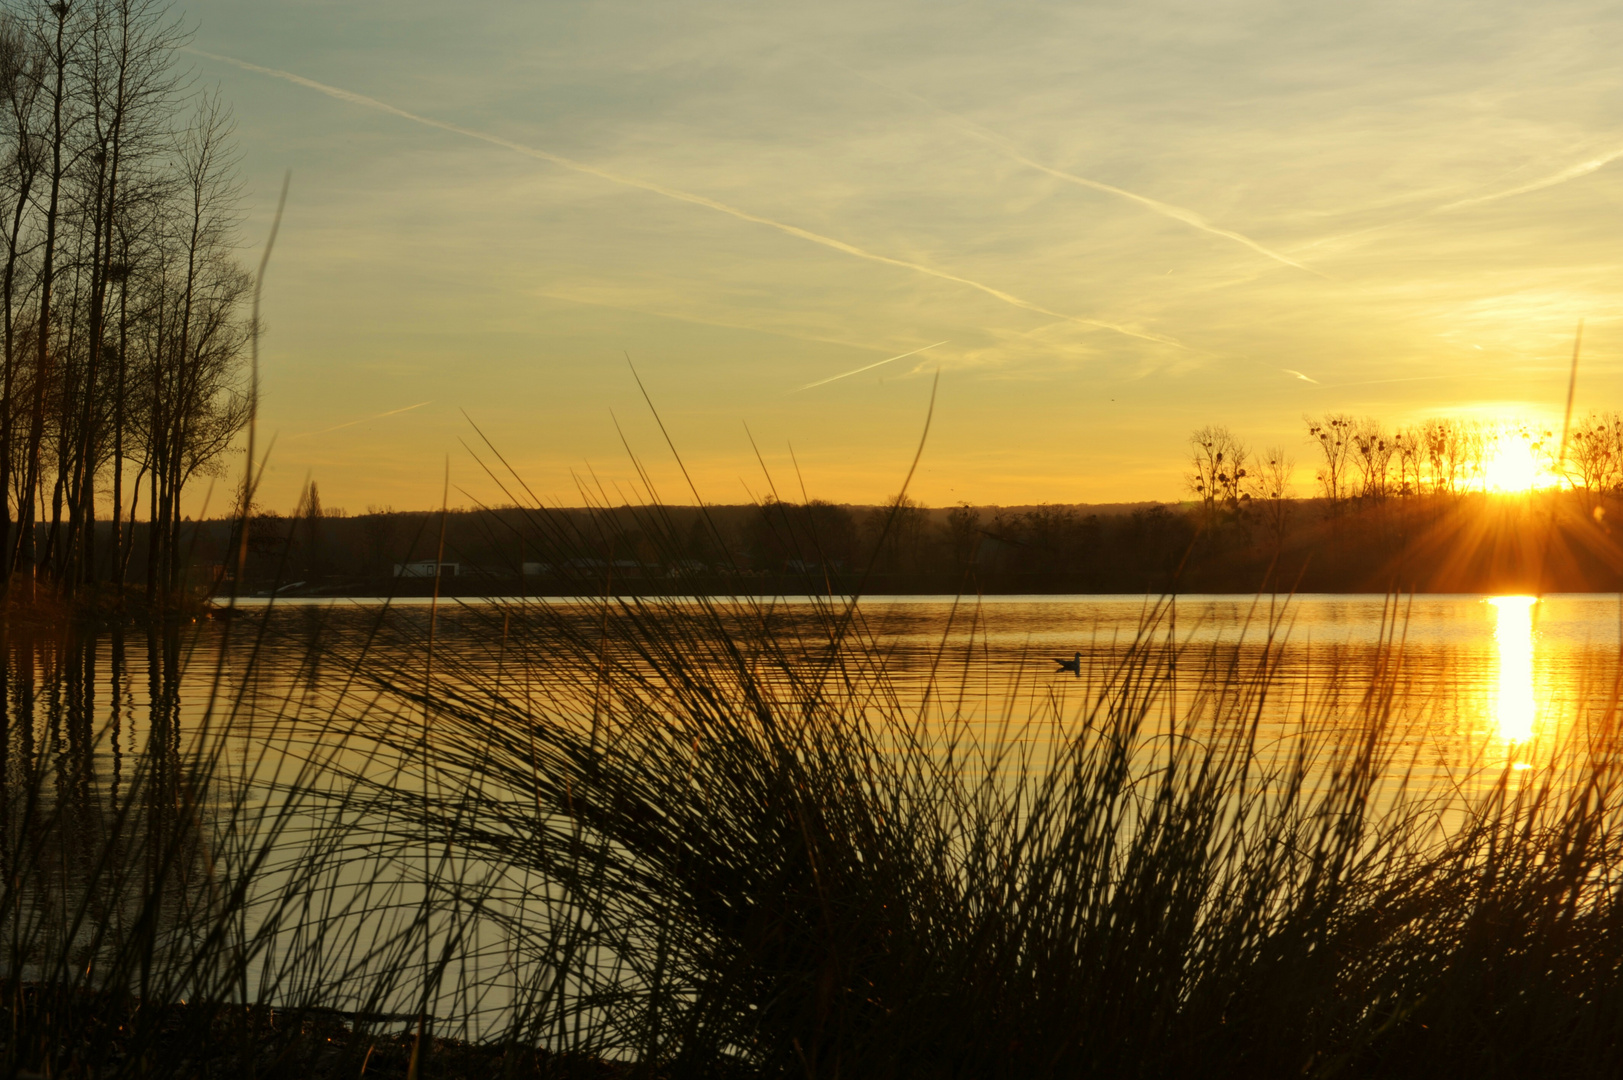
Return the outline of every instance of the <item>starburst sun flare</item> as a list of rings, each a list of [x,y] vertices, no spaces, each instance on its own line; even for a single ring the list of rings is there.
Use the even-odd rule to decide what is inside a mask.
[[[1496,439],[1482,466],[1484,485],[1487,490],[1498,493],[1521,493],[1552,485],[1556,480],[1555,473],[1541,451],[1541,445],[1524,433],[1508,431]]]

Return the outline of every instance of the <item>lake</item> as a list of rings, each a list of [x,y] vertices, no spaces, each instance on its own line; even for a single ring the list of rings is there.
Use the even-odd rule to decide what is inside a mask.
[[[1087,596],[873,597],[847,611],[841,604],[805,597],[704,606],[676,599],[611,607],[574,600],[457,603],[287,600],[245,604],[236,619],[192,622],[163,633],[9,628],[4,639],[4,834],[11,854],[47,835],[62,848],[51,875],[25,887],[39,920],[76,902],[88,914],[79,934],[142,921],[122,885],[130,820],[184,835],[170,856],[195,869],[161,905],[176,926],[207,906],[217,865],[249,865],[258,851],[255,920],[281,919],[283,882],[321,880],[326,923],[373,940],[407,940],[428,879],[478,892],[484,921],[461,927],[463,981],[494,989],[462,1012],[502,1012],[512,999],[513,927],[502,923],[537,891],[529,871],[404,838],[391,815],[343,802],[357,777],[385,792],[419,792],[449,805],[484,780],[457,766],[478,726],[438,740],[439,711],[418,692],[464,694],[464,712],[487,707],[549,723],[594,727],[618,708],[684,708],[694,670],[743,671],[788,702],[833,694],[845,715],[959,732],[971,743],[1019,747],[1036,761],[1113,709],[1130,683],[1145,727],[1197,741],[1245,737],[1266,781],[1309,743],[1326,778],[1381,715],[1390,747],[1384,793],[1415,792],[1456,803],[1497,784],[1548,780],[1608,715],[1617,693],[1623,597],[1589,594],[1542,597],[1306,595],[1292,598]],[[254,970],[286,972],[299,946],[281,938]],[[717,683],[725,707],[748,708],[735,678]],[[219,751],[205,785],[195,785],[199,746]],[[368,1007],[409,1013],[410,995],[383,995]],[[709,610],[713,634],[686,621]],[[686,685],[667,660],[687,656]],[[434,1011],[456,1011],[438,995]]]
[[[1307,708],[1352,714],[1376,680],[1382,651],[1398,658],[1394,707],[1411,739],[1427,747],[1432,764],[1458,769],[1511,758],[1524,765],[1610,701],[1617,680],[1623,598],[1616,594],[1563,594],[1541,598],[1428,595],[1400,598],[1320,594],[1283,598],[1187,595],[1171,601],[1135,596],[874,597],[860,601],[860,638],[896,691],[976,725],[997,724],[1059,702],[1070,714],[1086,708],[1133,649],[1161,649],[1173,673],[1161,706],[1180,716],[1209,686],[1214,664],[1252,663],[1272,645],[1265,725],[1278,736]],[[312,662],[311,643],[353,660],[360,642],[372,641],[369,668],[409,673],[425,657],[429,601],[412,599],[385,606],[372,600],[245,602],[236,628],[212,620],[184,625],[168,636],[131,630],[84,634],[9,632],[5,657],[8,775],[47,752],[110,791],[159,726],[168,735],[195,728],[246,673],[256,701],[272,703],[282,718],[298,712],[295,689],[306,703],[354,687],[345,663]],[[580,612],[594,629],[598,608],[578,601],[529,598],[514,605],[439,602],[436,628],[440,669],[491,672],[506,666],[536,691],[577,684],[584,673],[559,668],[559,650],[503,649],[502,616],[514,627],[531,611]],[[820,663],[828,648],[825,621],[807,597],[744,605],[774,628],[808,667]],[[1080,653],[1081,674],[1055,670]]]

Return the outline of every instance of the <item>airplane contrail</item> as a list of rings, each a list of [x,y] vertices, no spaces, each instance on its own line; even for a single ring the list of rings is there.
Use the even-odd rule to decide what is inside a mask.
[[[416,404],[347,422],[324,429],[296,434],[287,438],[296,439],[328,433],[350,427],[373,420],[408,412],[432,403],[432,399]]]
[[[1623,146],[1606,153],[1568,167],[1548,176],[1507,189],[1453,201],[1420,211],[1407,217],[1316,241],[1307,247],[1321,247],[1334,242],[1343,242],[1357,237],[1377,235],[1424,219],[1431,215],[1450,212],[1552,187],[1589,174],[1623,157]]]
[[[817,387],[876,368],[885,364],[917,354],[947,343],[945,340],[928,345],[849,371],[818,381],[807,384],[797,388],[797,392],[803,391]]]
[[[1180,348],[1186,347],[1174,339],[1115,323],[1055,311],[978,281],[921,264],[872,252],[838,239],[771,219],[698,194],[611,171],[489,133],[406,111],[383,101],[289,72],[186,46],[191,53],[293,83],[343,101],[384,112],[429,127],[501,147],[523,155],[604,180],[712,210],[874,263],[893,266],[977,290],[1014,307],[1096,329],[1108,330],[1134,338]]]
[[[1320,277],[1327,275],[1299,261],[1265,246],[1241,233],[1215,225],[1196,212],[1100,181],[1074,174],[1051,166],[1027,156],[1011,143],[991,131],[975,130],[980,125],[973,125],[971,132],[983,140],[997,146],[1013,159],[1031,168],[1072,184],[1110,194],[1132,201],[1166,217],[1207,233],[1236,242],[1269,259]]]
[[[1482,204],[1555,186],[1591,173],[1623,157],[1623,145],[1599,156],[1573,165],[1543,178],[1501,191],[1455,201],[1438,207],[1436,212],[1450,211],[1470,206]]]
[[[1319,381],[1293,369],[1279,369],[1282,371],[1295,377],[1300,380],[1315,384],[1320,384]]]
[[[822,56],[824,60],[848,71],[862,79],[889,92],[905,97],[926,108],[957,123],[970,135],[994,146],[1014,160],[1028,167],[1069,183],[1120,197],[1136,203],[1156,213],[1199,230],[1240,244],[1269,259],[1320,277],[1328,276],[1288,256],[1265,246],[1242,233],[1215,225],[1197,212],[1106,183],[1059,169],[1030,157],[1011,141],[971,119],[950,111],[915,93],[886,83],[830,57]]]

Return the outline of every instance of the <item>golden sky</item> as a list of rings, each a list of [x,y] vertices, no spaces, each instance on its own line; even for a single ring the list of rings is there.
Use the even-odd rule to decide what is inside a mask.
[[[692,501],[626,364],[629,354],[706,501],[738,502],[769,491],[749,433],[783,496],[872,503],[896,492],[912,458],[938,371],[935,420],[912,491],[930,505],[1179,499],[1185,437],[1206,422],[1298,456],[1300,493],[1312,488],[1303,414],[1342,410],[1406,423],[1434,415],[1560,415],[1576,323],[1586,321],[1578,410],[1622,407],[1623,9],[1609,3],[1288,3],[1254,0],[1064,4],[882,2],[795,4],[201,0],[191,5],[197,73],[234,103],[249,198],[244,261],[255,261],[286,168],[292,191],[264,293],[262,440],[275,433],[265,501],[287,508],[308,476],[330,506],[437,506],[448,456],[455,504],[504,499],[466,448],[482,429],[543,499],[578,503],[577,484],[600,484],[617,501],[636,479],[621,434],[669,501]]]

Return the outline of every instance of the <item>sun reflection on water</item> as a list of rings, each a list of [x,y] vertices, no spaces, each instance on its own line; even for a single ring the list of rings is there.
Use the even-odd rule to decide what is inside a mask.
[[[1530,596],[1504,596],[1488,598],[1495,611],[1494,633],[1496,649],[1497,687],[1495,703],[1495,721],[1497,733],[1507,744],[1522,744],[1532,739],[1537,718],[1534,683],[1534,649],[1533,608],[1538,599]]]

